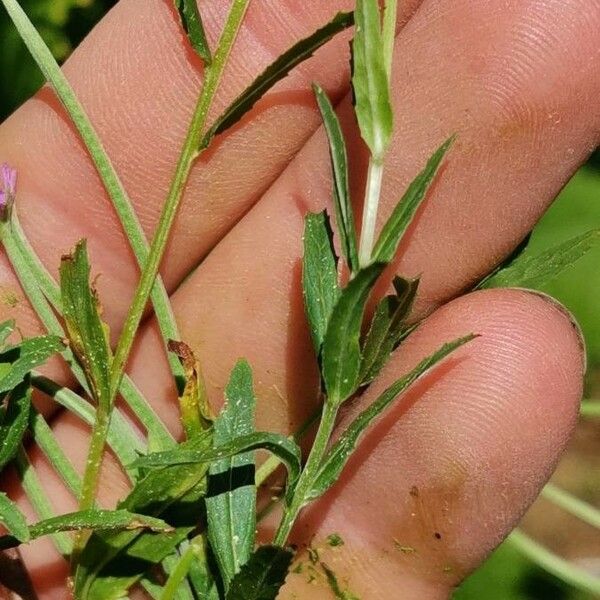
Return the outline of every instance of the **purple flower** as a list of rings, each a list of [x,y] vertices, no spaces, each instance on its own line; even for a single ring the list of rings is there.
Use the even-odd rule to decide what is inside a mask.
[[[16,169],[11,168],[8,164],[4,163],[0,168],[0,215],[5,216],[12,204],[16,193],[17,173]]]

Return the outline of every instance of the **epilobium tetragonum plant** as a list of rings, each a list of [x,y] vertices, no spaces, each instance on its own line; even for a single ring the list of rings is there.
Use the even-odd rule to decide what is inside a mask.
[[[341,13],[280,56],[211,124],[208,115],[250,0],[234,0],[216,47],[210,48],[195,0],[174,0],[191,46],[204,63],[205,77],[158,226],[149,247],[128,197],[94,129],[69,84],[16,0],[1,0],[19,32],[71,118],[97,168],[140,265],[141,276],[120,337],[113,349],[91,277],[85,240],[61,260],[59,283],[53,280],[31,248],[18,222],[17,172],[8,165],[2,167],[0,187],[0,238],[24,291],[48,333],[8,347],[4,344],[16,325],[10,321],[0,325],[0,390],[4,397],[0,417],[0,468],[14,460],[24,489],[40,521],[29,525],[18,506],[0,493],[0,520],[8,533],[0,538],[0,548],[11,548],[48,534],[71,567],[71,589],[78,600],[122,599],[140,584],[153,599],[198,598],[237,600],[276,598],[296,553],[287,541],[300,512],[335,484],[367,429],[413,382],[478,333],[466,331],[460,339],[450,340],[393,384],[333,437],[340,407],[367,388],[416,324],[409,320],[419,281],[395,276],[391,292],[377,302],[369,318],[368,302],[452,145],[454,139],[442,140],[377,234],[376,224],[387,150],[393,130],[390,80],[397,8],[395,0],[381,8],[377,0],[357,0],[354,13]],[[293,437],[255,430],[255,399],[251,364],[241,359],[231,372],[223,410],[215,415],[208,401],[200,369],[190,348],[181,340],[158,271],[191,167],[216,137],[238,122],[269,89],[338,33],[351,27],[354,109],[360,132],[370,152],[360,237],[349,192],[349,170],[344,135],[328,95],[315,82],[314,93],[328,138],[333,182],[333,218],[326,212],[305,215],[302,281],[305,311],[321,379],[320,411]],[[179,397],[184,440],[175,440],[124,370],[148,299],[152,302]],[[596,230],[531,260],[515,257],[481,282],[479,287],[526,286],[552,276],[577,259],[599,238]],[[81,478],[61,449],[44,418],[32,406],[31,393],[38,388],[93,427],[85,469]],[[22,446],[30,435],[80,504],[78,512],[55,516]],[[104,448],[110,447],[130,480],[131,490],[115,510],[101,510],[96,506]],[[281,504],[281,519],[268,545],[256,542],[257,522],[267,511],[257,509],[257,490],[282,465],[286,467],[285,483],[273,502]],[[55,353],[61,355],[81,387],[77,394],[40,375],[36,369]],[[114,404],[119,395],[148,433],[143,439]],[[312,446],[304,460],[298,442],[311,424],[317,424]],[[330,566],[322,565],[335,596],[345,597]],[[273,457],[256,470],[256,450],[268,451]],[[331,546],[344,544],[332,531]]]

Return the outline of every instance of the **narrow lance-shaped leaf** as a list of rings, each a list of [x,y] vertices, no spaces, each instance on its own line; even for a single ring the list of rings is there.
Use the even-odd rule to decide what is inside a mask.
[[[201,503],[206,491],[208,465],[181,465],[153,471],[137,483],[127,498],[119,504],[118,508],[163,519],[177,529],[172,533],[150,533],[143,531],[97,532],[92,535],[81,556],[75,579],[76,597],[82,600],[121,600],[127,592],[151,567],[170,555],[197,525],[201,510]],[[184,448],[206,450],[212,449],[212,433],[208,431],[183,444]]]
[[[108,342],[107,327],[101,319],[99,302],[95,291],[90,285],[90,268],[86,243],[83,239],[77,244],[73,253],[62,258],[60,270],[60,283],[63,312],[67,334],[74,353],[84,370],[90,388],[97,403],[108,402],[110,398],[110,374],[112,355]]]
[[[0,406],[0,471],[16,456],[28,426],[31,407],[31,390],[28,379],[21,383],[13,390],[10,393],[5,400],[5,406]]]
[[[396,276],[393,283],[397,294],[384,297],[377,305],[363,348],[363,357],[361,365],[360,378],[361,385],[371,382],[381,370],[387,361],[391,353],[399,342],[405,326],[405,320],[411,309],[417,292],[419,280],[408,280]]]
[[[358,415],[330,450],[321,467],[315,481],[312,491],[308,497],[309,500],[317,498],[323,494],[336,482],[348,460],[354,451],[360,439],[367,429],[395,400],[406,389],[416,380],[455,350],[473,339],[475,335],[469,335],[444,345],[433,354],[422,361],[415,369],[389,386],[378,399]]]
[[[140,457],[132,466],[138,468],[153,468],[187,464],[206,464],[237,456],[249,452],[259,450],[267,450],[277,457],[286,467],[288,471],[288,486],[293,487],[300,474],[301,466],[301,452],[299,446],[291,439],[280,434],[261,432],[257,432],[237,437],[232,441],[208,451],[202,450],[187,450],[181,447],[175,450],[155,453]]]
[[[0,492],[0,523],[5,527],[8,532],[16,541],[16,545],[28,542],[31,538],[25,517],[16,504],[10,500],[5,493]]]
[[[305,216],[303,269],[302,276],[304,304],[313,342],[317,356],[320,355],[321,348],[329,320],[340,293],[338,284],[337,259],[333,245],[333,235],[327,213],[324,211],[318,214],[310,213]]]
[[[333,311],[324,340],[322,354],[322,374],[327,392],[329,401],[335,404],[340,404],[358,389],[361,359],[360,336],[363,317],[367,300],[373,287],[386,265],[382,263],[374,263],[359,272],[343,291]]]
[[[233,580],[226,596],[226,600],[275,600],[286,578],[294,556],[291,550],[274,546],[260,546]]]
[[[393,127],[393,116],[381,24],[381,14],[378,0],[357,0],[355,13],[356,31],[352,45],[353,55],[353,71],[352,82],[356,114],[362,136],[374,157],[381,160],[389,143]]]
[[[486,280],[478,287],[487,288],[512,287],[522,287],[537,288],[557,277],[560,273],[575,263],[600,242],[600,229],[595,229],[573,238],[541,253],[533,256],[525,254],[520,256],[507,267],[502,269]]]
[[[240,120],[274,85],[287,76],[290,71],[299,64],[309,58],[322,46],[330,40],[338,33],[351,26],[354,22],[352,13],[338,13],[331,21],[306,38],[298,42],[280,56],[256,78],[250,86],[238,97],[233,102],[217,120],[207,133],[202,143],[202,147],[207,147],[213,137],[228,129]]]
[[[321,87],[315,84],[313,87],[328,138],[333,177],[333,195],[337,227],[344,256],[351,273],[355,273],[359,267],[355,225],[349,189],[348,164],[345,140],[338,118],[328,97]]]
[[[125,510],[88,510],[63,515],[47,519],[29,527],[29,539],[34,539],[59,532],[89,530],[123,530],[146,529],[157,532],[168,532],[173,530],[168,524],[161,520],[143,515],[131,513]],[[18,546],[22,542],[15,537],[9,535],[0,537],[0,549],[6,549]]]
[[[214,419],[209,403],[203,377],[200,376],[200,366],[189,346],[183,342],[171,341],[167,344],[169,350],[179,357],[185,373],[186,382],[184,390],[179,400],[181,420],[188,439],[212,427]]]
[[[256,523],[256,508],[255,465],[254,456],[251,452],[220,460],[210,466],[209,487],[206,500],[208,524],[208,536],[226,588],[233,577],[248,560],[254,548]],[[254,415],[256,400],[254,394],[251,368],[247,361],[241,360],[235,365],[225,391],[226,405],[224,409],[215,421],[213,447],[218,447],[232,442],[240,437],[254,433]]]
[[[51,356],[64,350],[65,346],[62,340],[56,336],[44,336],[24,340],[18,344],[5,348],[0,354],[0,362],[2,366],[0,378],[0,393],[8,391],[19,385],[29,374],[33,370],[46,362]]]
[[[174,0],[177,9],[179,13],[182,25],[193,48],[207,66],[211,63],[212,57],[209,45],[206,36],[203,24],[196,0]]]
[[[511,266],[519,259],[520,259],[527,249],[531,240],[532,232],[530,232],[525,237],[513,251],[503,260],[489,273],[474,286],[474,290],[485,288],[489,280],[496,276],[499,272]]]
[[[373,251],[374,260],[378,261],[389,262],[393,260],[400,242],[413,219],[435,176],[444,157],[454,141],[454,137],[450,137],[438,148],[431,157],[424,168],[409,186],[407,190],[383,228]]]

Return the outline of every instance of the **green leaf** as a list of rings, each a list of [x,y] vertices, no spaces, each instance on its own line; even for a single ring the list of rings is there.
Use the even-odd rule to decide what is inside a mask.
[[[299,446],[291,439],[280,434],[259,432],[238,436],[233,441],[210,450],[187,450],[180,447],[175,450],[155,453],[141,457],[133,463],[132,468],[154,468],[188,464],[207,464],[231,458],[249,452],[259,450],[267,450],[277,457],[286,467],[288,471],[288,486],[293,488],[299,476],[301,468],[301,452]]]
[[[42,336],[44,337],[30,338],[25,340],[15,345],[5,348],[0,354],[0,364],[5,365],[10,365],[10,368],[3,367],[0,382],[0,393],[6,392],[14,388],[24,381],[32,370],[46,362],[52,355],[63,351],[65,347],[63,342],[59,337],[53,336]]]
[[[226,600],[275,600],[284,584],[294,556],[292,551],[284,548],[273,546],[260,546],[233,580],[226,596]]]
[[[211,465],[206,503],[208,523],[208,538],[214,552],[226,589],[234,576],[250,557],[254,548],[256,523],[256,508],[255,465],[254,456],[251,452],[221,460]],[[256,401],[253,388],[252,371],[247,361],[241,360],[235,365],[225,392],[226,406],[216,420],[214,426],[215,433],[213,444],[214,448],[234,442],[237,438],[254,433],[254,414]]]
[[[73,253],[62,258],[60,269],[60,283],[63,314],[67,333],[73,352],[84,370],[88,384],[96,401],[99,405],[110,401],[110,375],[112,356],[109,344],[107,327],[100,318],[101,311],[96,292],[90,284],[90,268],[85,239],[77,244]]]
[[[454,141],[454,136],[447,140],[436,150],[427,163],[425,167],[412,182],[385,225],[375,246],[373,253],[373,259],[377,261],[388,262],[392,261],[402,238],[411,223],[435,176],[444,157]]]
[[[382,159],[391,137],[393,126],[393,114],[390,95],[390,87],[388,78],[379,4],[379,0],[357,0],[355,14],[356,29],[352,46],[353,52],[353,72],[352,81],[355,104],[355,111],[362,136],[374,157]]]
[[[252,84],[238,97],[233,102],[217,120],[207,133],[202,143],[202,147],[207,148],[213,137],[228,129],[240,120],[274,85],[287,76],[290,71],[299,64],[309,58],[322,46],[340,32],[353,25],[353,13],[338,13],[331,21],[308,37],[298,42],[280,56],[256,78]]]
[[[27,543],[30,539],[30,534],[25,517],[16,504],[10,500],[5,493],[0,492],[0,523],[2,523],[10,535],[17,541],[17,545],[20,543]]]
[[[169,532],[173,530],[168,524],[159,519],[131,513],[125,510],[90,510],[71,513],[47,519],[29,527],[29,535],[31,540],[59,532],[89,530],[127,530],[146,529],[156,532]],[[4,550],[10,548],[18,546],[21,542],[18,537],[9,536],[0,536],[0,549]]]
[[[329,320],[335,304],[340,294],[338,283],[337,264],[337,259],[333,245],[333,237],[328,214],[324,211],[318,214],[310,213],[305,216],[303,269],[302,278],[305,310],[310,327],[313,344],[318,357]]]
[[[0,471],[16,456],[28,426],[31,407],[31,390],[28,379],[18,385],[14,390],[12,390],[5,401],[7,406],[0,406]]]
[[[182,465],[152,471],[139,481],[126,499],[120,503],[118,508],[163,519],[176,529],[171,533],[150,533],[142,531],[98,532],[91,536],[81,556],[75,579],[76,597],[82,600],[119,600],[125,596],[129,588],[141,579],[147,571],[171,554],[197,525],[202,513],[202,500],[206,492],[208,467],[204,465]],[[210,450],[212,446],[212,433],[208,431],[181,445],[190,449]]]
[[[329,401],[335,404],[340,404],[358,389],[361,360],[360,336],[363,317],[367,300],[372,289],[386,265],[382,263],[375,263],[358,272],[343,291],[333,311],[324,340],[322,354],[322,374],[327,392]]]
[[[600,241],[600,229],[595,229],[582,234],[534,256],[521,255],[507,267],[502,269],[486,280],[478,287],[487,288],[514,287],[537,288],[551,280],[580,259]]]
[[[307,499],[312,500],[318,498],[328,490],[337,480],[365,431],[394,401],[394,400],[416,380],[458,348],[475,338],[475,335],[469,335],[444,345],[434,353],[419,363],[417,367],[387,388],[380,397],[358,415],[332,447],[325,459],[316,477],[313,488]]]
[[[181,419],[187,438],[190,439],[213,426],[214,417],[212,413],[203,379],[200,375],[200,366],[188,344],[171,340],[168,344],[168,350],[173,353],[179,358],[185,373],[185,387],[179,400]]]
[[[196,0],[175,0],[175,6],[178,11],[182,25],[193,48],[207,66],[211,63],[212,57],[209,45],[206,36],[203,24]]]
[[[482,289],[486,287],[489,280],[496,276],[498,273],[511,266],[524,254],[528,247],[532,236],[531,231],[508,256],[489,273],[472,288],[475,290]]]
[[[379,373],[387,361],[392,351],[397,347],[405,328],[405,320],[408,316],[412,308],[420,280],[407,280],[400,277],[394,277],[394,286],[397,294],[385,296],[377,305],[363,348],[363,358],[361,364],[360,379],[361,385],[371,382]]]
[[[333,194],[337,227],[343,253],[351,272],[354,273],[358,270],[359,266],[355,226],[349,188],[348,165],[346,146],[344,136],[338,118],[328,97],[319,85],[314,83],[313,87],[326,131],[328,137],[333,176]]]

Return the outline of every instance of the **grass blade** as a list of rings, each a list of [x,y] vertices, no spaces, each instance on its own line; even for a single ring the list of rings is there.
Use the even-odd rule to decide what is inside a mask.
[[[400,242],[413,219],[435,176],[444,157],[454,141],[454,136],[447,140],[436,150],[427,163],[425,167],[413,181],[385,224],[374,248],[373,257],[375,261],[389,262],[393,260]]]
[[[326,132],[328,137],[334,184],[333,193],[337,227],[344,256],[351,273],[357,272],[359,267],[356,232],[349,188],[348,163],[345,139],[337,116],[327,95],[316,83],[313,87]]]
[[[258,76],[248,88],[239,96],[232,103],[216,121],[206,134],[202,143],[202,147],[207,148],[212,138],[228,129],[240,120],[275,84],[288,75],[291,70],[299,64],[309,58],[322,46],[338,33],[351,26],[354,21],[352,13],[338,13],[331,21],[306,38],[298,42],[278,58]]]
[[[220,460],[210,467],[209,488],[206,500],[208,524],[208,536],[226,588],[235,575],[251,556],[254,546],[256,523],[256,509],[255,462],[252,452]],[[232,443],[238,438],[254,433],[254,415],[256,400],[254,394],[251,368],[246,361],[240,360],[234,368],[225,392],[226,406],[214,423],[214,448]]]
[[[310,213],[305,217],[303,266],[302,277],[305,310],[310,327],[313,343],[317,356],[319,356],[331,314],[340,294],[337,271],[337,259],[333,245],[333,235],[327,213],[324,211],[318,214]]]
[[[16,504],[10,500],[5,493],[0,492],[0,522],[5,527],[8,532],[16,541],[16,545],[28,542],[31,538],[25,517]]]
[[[328,396],[328,401],[335,405],[341,404],[358,389],[361,359],[360,336],[364,312],[367,300],[373,287],[386,265],[382,263],[375,263],[360,271],[343,291],[333,311],[324,340],[322,354],[322,374]]]
[[[8,395],[6,407],[0,405],[0,471],[15,457],[20,447],[29,423],[29,417],[31,409],[31,390],[29,381],[25,381],[20,384]]]

